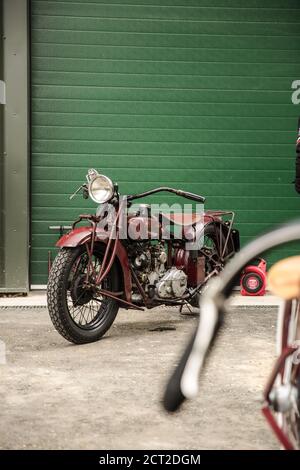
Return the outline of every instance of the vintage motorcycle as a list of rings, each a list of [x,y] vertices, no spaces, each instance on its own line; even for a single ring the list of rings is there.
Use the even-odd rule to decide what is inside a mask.
[[[145,192],[125,197],[120,196],[117,184],[91,168],[86,176],[87,182],[80,186],[71,198],[81,191],[84,198],[90,197],[98,206],[96,214],[82,214],[73,224],[71,231],[60,238],[56,245],[60,249],[50,270],[47,291],[48,310],[52,321],[58,332],[66,339],[76,344],[92,342],[101,338],[111,326],[120,307],[128,309],[149,309],[160,305],[199,306],[199,295],[209,279],[220,272],[229,258],[239,249],[239,232],[233,229],[234,213],[230,211],[190,211],[190,213],[153,211],[151,205],[141,204],[133,204],[135,200],[160,192],[166,191],[201,204],[202,209],[205,198],[196,194],[167,187],[155,188]],[[78,226],[83,221],[85,226]]]

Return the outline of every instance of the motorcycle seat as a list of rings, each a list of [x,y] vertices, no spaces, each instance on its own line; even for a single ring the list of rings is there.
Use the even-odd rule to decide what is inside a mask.
[[[162,218],[163,218],[168,221],[172,224],[179,225],[187,227],[188,226],[194,226],[195,224],[203,222],[203,214],[195,213],[190,213],[186,214],[178,213],[179,214],[173,213],[162,213]]]

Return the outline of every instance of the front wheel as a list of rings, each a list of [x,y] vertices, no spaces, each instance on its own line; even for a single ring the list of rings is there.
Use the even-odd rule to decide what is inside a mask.
[[[89,258],[84,245],[74,248],[62,248],[56,257],[50,272],[47,288],[47,300],[50,317],[55,328],[65,339],[76,344],[90,343],[98,340],[105,334],[112,324],[117,314],[119,307],[117,300],[99,295],[95,287],[85,283]],[[110,291],[119,291],[120,281],[116,264],[114,263],[110,271],[101,284],[101,288]],[[100,270],[104,254],[105,246],[99,244],[95,249],[92,258],[92,271],[95,279]]]

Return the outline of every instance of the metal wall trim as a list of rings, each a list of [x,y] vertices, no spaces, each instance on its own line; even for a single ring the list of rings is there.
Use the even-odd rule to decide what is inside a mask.
[[[3,107],[3,152],[1,165],[2,171],[2,236],[2,278],[0,277],[0,286],[2,291],[28,292],[29,288],[29,111],[29,82],[28,78],[29,72],[28,43],[28,5],[27,0],[2,0],[3,14],[3,32],[2,36],[3,60],[3,79],[5,83],[6,101]]]

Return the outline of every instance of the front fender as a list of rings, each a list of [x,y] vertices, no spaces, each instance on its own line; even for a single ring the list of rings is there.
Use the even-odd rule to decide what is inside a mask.
[[[88,241],[91,237],[93,228],[89,226],[84,226],[73,229],[69,232],[61,237],[56,244],[57,247],[61,248],[65,247],[72,248],[82,245]],[[122,244],[119,240],[117,241],[116,256],[119,262],[120,268],[122,270],[123,278],[124,285],[125,297],[128,302],[131,302],[131,296],[132,286],[129,262],[127,252]],[[96,235],[95,240],[96,242],[100,241],[103,243],[107,244],[108,240],[107,233],[102,229],[96,227]]]
[[[60,248],[65,247],[76,247],[85,243],[91,236],[92,231],[92,227],[88,226],[82,226],[84,227],[80,227],[76,228],[65,234],[57,241],[56,246]],[[97,230],[97,233],[101,231]]]

